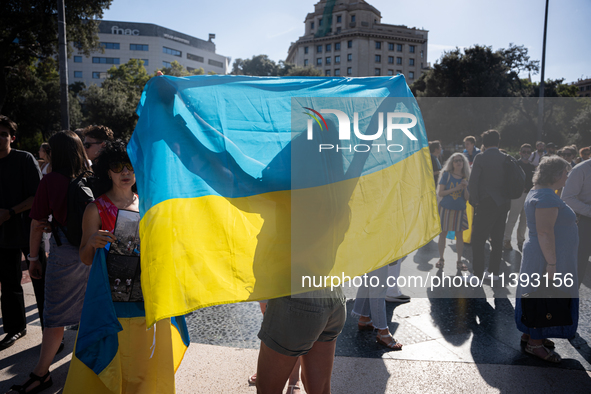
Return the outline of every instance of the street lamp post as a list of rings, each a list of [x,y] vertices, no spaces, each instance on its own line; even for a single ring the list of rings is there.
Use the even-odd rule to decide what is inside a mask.
[[[58,32],[59,54],[60,86],[60,97],[61,119],[61,126],[62,130],[70,130],[69,111],[68,77],[67,62],[67,47],[66,34],[65,11],[64,0],[57,0],[58,6]]]
[[[543,40],[543,45],[541,65],[541,82],[539,88],[538,122],[537,139],[539,141],[541,141],[543,136],[544,108],[545,71],[545,62],[546,46],[547,26],[548,14],[549,0],[546,0],[545,15],[544,27]]]

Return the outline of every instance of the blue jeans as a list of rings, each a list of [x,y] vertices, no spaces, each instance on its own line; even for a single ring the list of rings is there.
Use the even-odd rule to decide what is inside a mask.
[[[388,328],[388,324],[386,316],[386,310],[385,297],[388,287],[386,282],[388,274],[388,265],[366,274],[367,276],[367,286],[361,286],[358,290],[351,316],[358,318],[362,316],[372,318],[373,326],[377,329],[382,330]],[[376,288],[370,285],[372,277],[376,277],[380,280]],[[375,278],[373,283],[376,283]]]

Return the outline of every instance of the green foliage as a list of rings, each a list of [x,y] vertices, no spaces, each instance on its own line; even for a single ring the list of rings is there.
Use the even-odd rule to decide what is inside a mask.
[[[180,77],[196,75],[204,75],[205,73],[203,68],[194,69],[189,71],[182,65],[178,61],[174,61],[171,63],[171,67],[164,67],[159,70],[165,75],[177,77]],[[207,74],[209,75],[216,74],[211,72]]]
[[[425,73],[413,84],[411,88],[415,96],[430,97],[507,97],[524,96],[522,84],[518,74],[527,71],[536,73],[538,69],[538,62],[530,60],[525,47],[510,44],[510,48],[497,50],[493,52],[492,47],[476,45],[462,50],[458,48],[445,52],[441,59],[436,62],[432,69]]]
[[[322,76],[321,71],[311,66],[303,67],[281,61],[277,64],[266,55],[257,55],[259,56],[254,56],[250,59],[242,59],[238,58],[234,61],[231,74],[236,75],[265,76]]]
[[[310,66],[303,67],[299,66],[294,66],[289,69],[285,75],[288,76],[308,76],[312,77],[317,76],[322,76],[322,72],[318,69],[314,67]]]
[[[7,90],[6,72],[24,65],[29,66],[32,61],[43,60],[53,57],[57,51],[58,39],[57,0],[2,0],[0,8],[0,61],[0,109],[1,111],[8,94],[14,94]],[[102,18],[103,10],[109,7],[111,0],[66,0],[65,5],[67,36],[68,41],[78,42],[79,48],[87,55],[93,50],[99,50],[97,33],[98,19]]]
[[[16,122],[19,128],[16,148],[36,153],[39,147],[39,143],[47,139],[55,132],[60,130],[60,97],[59,76],[56,70],[57,66],[54,58],[48,58],[36,64],[20,64],[10,70],[6,77],[7,85],[12,93],[7,98],[2,112]],[[81,108],[75,94],[70,92],[70,114],[72,127],[79,125],[82,119]]]

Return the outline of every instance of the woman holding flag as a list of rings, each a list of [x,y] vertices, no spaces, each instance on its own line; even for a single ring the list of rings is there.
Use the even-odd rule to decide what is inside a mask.
[[[117,241],[114,232],[119,209],[139,212],[139,199],[135,192],[135,174],[123,141],[107,142],[94,167],[99,181],[108,191],[86,207],[83,220],[83,235],[79,253],[82,262],[92,267],[76,345],[63,393],[175,393],[174,374],[179,365],[189,340],[181,337],[187,334],[183,319],[173,329],[170,319],[163,319],[147,330],[143,302],[113,302],[106,269],[106,245]]]

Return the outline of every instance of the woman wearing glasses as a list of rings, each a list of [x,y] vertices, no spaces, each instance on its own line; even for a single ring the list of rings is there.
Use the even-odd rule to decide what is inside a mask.
[[[171,337],[171,319],[164,319],[148,330],[143,313],[136,313],[144,310],[143,302],[111,302],[111,292],[107,302],[99,306],[95,298],[86,300],[79,331],[78,340],[63,393],[83,393],[88,394],[110,392],[115,388],[120,392],[143,393],[163,393],[174,392],[174,379],[175,365]],[[80,258],[85,265],[106,264],[104,260],[96,257],[95,253],[109,244],[117,241],[114,232],[119,210],[139,211],[139,199],[135,191],[135,174],[123,142],[119,140],[113,142],[107,141],[95,163],[94,169],[101,188],[108,191],[98,197],[93,203],[88,205],[83,218],[83,233],[80,248]],[[101,352],[86,351],[94,348],[89,345],[86,349],[81,343],[81,337],[90,337],[103,329],[101,324],[91,328],[92,322],[84,316],[94,316],[107,313],[106,309],[114,310],[113,318],[116,318],[121,328],[117,330],[118,345],[117,354],[121,362],[114,368],[106,374],[116,377],[108,379],[90,369],[88,365],[95,365],[101,362]],[[90,274],[89,285],[89,298],[96,288],[94,284],[107,280],[101,267],[94,267]],[[131,280],[127,279],[127,288],[131,287]],[[111,289],[111,285],[107,283],[104,289]]]
[[[446,244],[447,231],[455,231],[456,238],[457,268],[460,271],[468,271],[467,267],[462,261],[462,257],[464,244],[463,237],[463,231],[468,229],[468,221],[466,211],[466,202],[469,198],[468,185],[468,181],[470,174],[470,168],[469,163],[465,155],[461,153],[454,153],[445,163],[438,184],[438,195],[441,199],[439,206],[439,212],[441,220],[442,231],[440,235],[438,245],[440,258],[436,265],[438,269],[444,269],[444,252]]]

